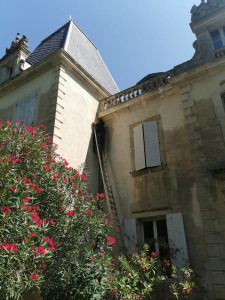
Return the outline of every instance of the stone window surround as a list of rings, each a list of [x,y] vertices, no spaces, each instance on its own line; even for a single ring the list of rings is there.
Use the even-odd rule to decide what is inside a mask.
[[[132,170],[130,173],[134,176],[138,176],[142,175],[159,171],[165,170],[167,166],[166,159],[165,151],[163,134],[161,117],[162,116],[158,115],[153,117],[145,119],[139,122],[130,125],[130,142],[131,156],[131,160]],[[134,151],[133,129],[133,128],[142,123],[144,122],[153,121],[155,120],[157,121],[159,144],[161,161],[161,165],[160,166],[152,167],[148,167],[141,170],[135,171]]]

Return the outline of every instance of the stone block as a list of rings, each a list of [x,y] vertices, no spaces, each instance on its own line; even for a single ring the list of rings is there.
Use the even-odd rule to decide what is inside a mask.
[[[213,209],[209,209],[205,208],[207,209],[201,209],[201,212],[203,220],[215,220],[215,211]]]
[[[214,287],[215,293],[215,295],[216,299],[220,299],[221,300],[225,299],[225,284],[224,284],[220,286],[216,286]]]
[[[221,285],[225,284],[225,272],[220,271],[214,272],[213,270],[212,275],[212,279],[214,284]]]
[[[213,220],[209,220],[211,221],[205,221],[203,224],[206,232],[214,232],[215,230],[215,224]]]
[[[184,115],[187,116],[193,115],[192,109],[189,107],[190,108],[185,108],[184,111]]]
[[[190,107],[192,107],[194,105],[193,100],[189,99],[188,101],[188,99],[185,101],[182,99],[184,102],[183,103],[183,107],[184,109]],[[185,94],[181,96],[187,95]]]
[[[208,254],[210,258],[219,258],[220,252],[219,245],[208,245]]]
[[[197,122],[197,117],[194,115],[190,115],[192,116],[187,116],[185,117],[186,123],[187,124],[192,124]]]
[[[187,93],[191,91],[191,86],[189,85],[182,87],[180,90],[181,95]]]
[[[225,264],[224,260],[217,258],[209,258],[209,264],[211,271],[218,272],[218,271],[225,272]],[[225,280],[224,283],[225,285]]]
[[[183,102],[185,102],[189,100],[189,94],[187,93],[183,93],[185,94],[181,94],[181,98]]]
[[[213,232],[215,233],[206,233],[205,238],[206,236],[206,240],[208,244],[221,244],[221,237],[219,233]]]

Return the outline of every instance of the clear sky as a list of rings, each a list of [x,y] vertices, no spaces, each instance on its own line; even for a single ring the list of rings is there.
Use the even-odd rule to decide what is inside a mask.
[[[4,56],[6,47],[10,47],[11,42],[15,39],[17,32],[28,37],[29,41],[29,50],[32,51],[43,39],[63,25],[68,21],[70,15],[77,24],[96,46],[118,86],[121,91],[134,85],[145,76],[155,72],[166,71],[183,62],[190,59],[194,55],[194,50],[191,43],[196,39],[189,26],[191,16],[190,11],[194,4],[199,5],[201,1],[195,0],[76,0],[0,0],[0,8],[1,16],[0,20],[1,32],[0,57]]]

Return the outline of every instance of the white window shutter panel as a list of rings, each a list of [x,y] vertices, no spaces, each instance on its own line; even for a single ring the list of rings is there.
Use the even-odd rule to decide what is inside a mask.
[[[157,125],[157,121],[151,121],[147,122],[144,122],[143,125],[144,135],[145,153],[146,163],[146,167],[153,167],[161,165],[160,151],[159,144],[158,132]]]
[[[173,263],[176,265],[178,269],[179,269],[183,268],[189,259],[188,258],[188,254],[186,240],[184,228],[183,221],[182,213],[172,213],[166,215],[167,226],[169,243],[170,248],[171,248],[176,251],[175,252],[174,258],[172,258]]]
[[[24,119],[24,124],[27,125],[31,125],[33,121],[34,117],[34,113],[36,101],[36,94],[24,99],[17,104],[15,115],[15,121],[16,119],[19,123],[20,122]]]
[[[132,247],[136,248],[137,242],[137,234],[136,219],[132,218],[130,219],[125,219],[123,220],[124,238],[125,247],[128,248]]]
[[[144,146],[143,133],[143,129],[142,124],[139,125],[135,127],[134,127],[133,131],[134,149],[135,168],[136,171],[145,168],[145,155]]]

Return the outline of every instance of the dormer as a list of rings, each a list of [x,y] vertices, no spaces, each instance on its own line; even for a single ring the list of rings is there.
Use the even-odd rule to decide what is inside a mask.
[[[0,60],[0,84],[9,79],[15,76],[21,72],[21,70],[23,70],[31,66],[27,63],[25,61],[30,52],[27,50],[28,46],[28,40],[25,35],[21,38],[20,39],[20,34],[18,32],[16,39],[11,43],[11,47],[10,48],[6,48],[6,53]]]
[[[197,39],[196,43],[203,64],[225,54],[225,0],[209,0],[206,2],[205,0],[201,0],[201,4],[198,6],[193,6],[191,11],[192,15],[191,23],[190,25],[194,34],[195,34]]]

